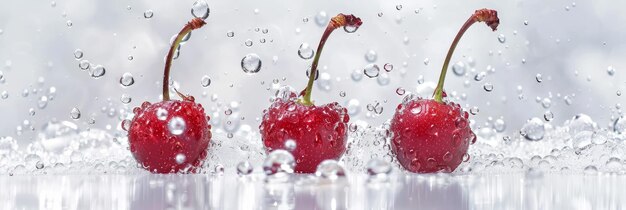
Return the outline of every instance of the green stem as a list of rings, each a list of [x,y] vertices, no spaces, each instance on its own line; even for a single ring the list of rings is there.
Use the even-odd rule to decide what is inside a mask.
[[[305,93],[301,101],[301,104],[309,106],[314,105],[311,99],[312,90],[313,84],[318,72],[317,73],[317,68],[319,60],[321,54],[326,41],[332,32],[334,31],[335,27],[329,24],[325,31],[324,32],[318,45],[318,46],[313,62],[311,66],[311,71],[309,74],[309,78],[305,91]]]
[[[470,26],[476,22],[476,21],[473,15],[472,17],[465,22],[465,23],[457,34],[452,43],[450,47],[444,62],[438,82],[437,86],[434,93],[434,100],[441,103],[443,102],[443,87],[447,71],[451,58],[458,43],[465,32]]]
[[[183,38],[193,30],[201,27],[206,24],[203,20],[199,18],[193,19],[184,26],[178,34],[176,38],[172,44],[167,54],[163,80],[163,87],[162,92],[164,101],[170,100],[169,89],[169,78],[171,65],[174,54],[180,45]]]

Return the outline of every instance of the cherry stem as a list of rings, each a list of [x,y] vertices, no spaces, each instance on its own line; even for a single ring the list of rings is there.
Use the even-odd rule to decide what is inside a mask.
[[[162,92],[164,101],[170,100],[169,89],[169,78],[171,65],[174,54],[179,47],[182,40],[185,36],[195,29],[200,28],[207,23],[203,19],[199,18],[194,18],[185,25],[181,30],[176,37],[169,50],[166,58],[166,62],[164,72],[163,83],[163,87]]]
[[[489,9],[479,9],[481,10],[476,10],[474,14],[465,22],[457,34],[452,43],[450,47],[444,62],[438,82],[437,86],[434,92],[434,100],[440,103],[443,103],[443,87],[447,71],[451,58],[456,47],[458,43],[463,35],[474,23],[479,22],[485,22],[493,31],[497,30],[497,26],[499,25],[499,19],[497,15],[497,11]]]
[[[362,23],[361,19],[352,15],[345,15],[341,13],[331,19],[322,36],[320,41],[318,45],[317,51],[314,58],[309,75],[309,78],[303,97],[298,101],[302,104],[308,106],[314,105],[311,99],[312,89],[314,81],[317,76],[318,71],[317,70],[318,62],[324,46],[328,38],[333,31],[338,28],[347,26],[359,28]]]

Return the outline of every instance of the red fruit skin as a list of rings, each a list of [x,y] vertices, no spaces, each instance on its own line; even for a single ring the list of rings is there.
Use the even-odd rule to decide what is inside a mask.
[[[285,100],[278,98],[264,113],[263,120],[260,127],[262,137],[265,148],[268,153],[277,149],[281,149],[289,151],[285,146],[285,142],[290,139],[296,141],[296,148],[290,151],[296,160],[296,165],[294,171],[297,173],[315,173],[318,164],[327,159],[332,159],[337,160],[342,156],[346,149],[347,131],[347,124],[349,121],[349,116],[346,109],[342,107],[336,102],[319,106],[306,106],[291,100]]]
[[[439,103],[431,99],[420,99],[408,101],[398,106],[391,122],[390,129],[392,151],[402,166],[409,171],[416,173],[452,172],[459,166],[467,152],[469,144],[475,142],[476,137],[469,126],[468,113],[462,110],[460,106],[452,102]]]
[[[144,102],[141,107],[136,107],[133,111],[135,115],[131,122],[128,137],[131,151],[135,159],[140,163],[148,170],[154,173],[174,173],[183,171],[187,169],[193,169],[186,172],[191,171],[203,161],[206,157],[209,144],[212,135],[210,130],[211,126],[208,124],[209,116],[205,115],[204,110],[201,104],[197,104],[191,100],[168,100],[152,104],[148,102]],[[167,125],[173,117],[179,117],[185,121],[186,129],[179,135],[173,135]],[[159,119],[156,112],[160,109],[167,110],[167,117],[164,119]],[[175,161],[178,154],[185,154],[185,161],[179,164]]]

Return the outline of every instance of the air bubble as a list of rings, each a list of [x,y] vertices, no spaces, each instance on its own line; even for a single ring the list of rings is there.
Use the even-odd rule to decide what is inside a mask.
[[[237,174],[241,176],[243,176],[251,174],[253,172],[253,168],[249,161],[241,161],[237,166]]]
[[[520,134],[526,139],[532,141],[538,141],[542,139],[543,139],[545,131],[544,125],[543,121],[538,118],[533,118],[529,120],[523,126],[520,131]]]
[[[385,71],[390,72],[393,70],[393,64],[389,63],[387,63],[383,66]]]
[[[378,66],[379,65],[373,64],[369,64],[365,66],[364,70],[364,74],[370,78],[378,77],[379,75],[380,70]]]
[[[261,70],[262,62],[260,58],[257,54],[252,53],[243,57],[241,61],[241,66],[244,72],[250,74],[254,74],[260,71]]]
[[[105,75],[106,71],[106,70],[103,66],[99,65],[98,65],[94,67],[91,72],[91,76],[96,79],[101,77]]]
[[[377,59],[377,53],[373,50],[369,50],[365,53],[364,57],[366,61],[372,63],[376,61]]]
[[[82,50],[81,49],[77,49],[74,51],[74,55],[75,59],[79,60],[82,59],[82,58],[84,54]]]
[[[152,18],[154,14],[152,10],[146,10],[144,13],[144,18],[148,19]]]
[[[75,107],[70,111],[70,116],[72,119],[76,119],[75,120],[80,118],[81,117],[81,113],[79,109]]]
[[[498,34],[498,41],[501,43],[505,43],[506,42],[506,38],[504,34],[500,34],[499,36]]]
[[[313,49],[312,49],[308,43],[302,43],[299,48],[298,51],[298,55],[303,59],[308,60],[306,59],[311,59],[314,55],[315,53]]]
[[[456,63],[452,66],[453,73],[458,76],[463,76],[465,74],[466,70],[466,66],[464,62],[460,61]]]
[[[333,181],[337,180],[346,176],[346,173],[344,167],[339,164],[336,160],[323,160],[317,167],[315,174],[318,177],[329,180]]]
[[[186,122],[180,117],[173,117],[168,123],[168,128],[171,134],[175,135],[179,135],[181,134],[185,131],[186,127]]]
[[[123,87],[127,87],[133,85],[134,83],[135,82],[132,74],[128,72],[125,72],[120,78],[119,82]]]
[[[192,6],[191,12],[194,17],[204,19],[208,18],[210,11],[209,6],[207,2],[202,0],[198,0],[200,1],[196,1]]]
[[[483,85],[485,91],[489,92],[493,91],[493,84],[489,83],[485,83],[484,86]]]
[[[179,164],[179,165],[184,163],[186,159],[186,156],[184,154],[180,153],[176,155],[175,158],[176,163]]]
[[[211,82],[211,78],[209,76],[205,75],[201,78],[201,83],[202,87],[206,88],[210,86]]]

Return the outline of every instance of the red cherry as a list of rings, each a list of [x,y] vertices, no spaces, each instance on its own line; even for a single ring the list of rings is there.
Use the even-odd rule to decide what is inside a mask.
[[[163,101],[153,104],[146,102],[142,106],[134,109],[135,115],[131,122],[128,136],[131,151],[136,160],[150,171],[158,173],[167,173],[183,171],[187,168],[198,166],[207,155],[206,149],[207,149],[212,135],[210,131],[211,126],[208,123],[209,117],[204,115],[204,109],[202,105],[190,100],[171,100],[169,101]]]
[[[434,93],[434,99],[425,99],[411,100],[399,105],[391,122],[390,131],[392,143],[392,151],[402,166],[409,171],[419,173],[444,172],[453,172],[463,160],[464,157],[468,157],[467,152],[469,144],[475,142],[476,137],[469,126],[468,113],[462,110],[460,106],[452,102],[447,102],[442,99],[447,95],[443,90],[443,86],[447,69],[455,48],[465,31],[475,22],[484,22],[495,31],[499,23],[496,10],[482,9],[476,11],[466,22],[456,36],[446,56],[437,87]]]
[[[270,152],[277,149],[290,149],[285,145],[287,140],[293,140],[297,147],[291,151],[296,160],[295,173],[314,173],[318,164],[327,159],[333,159],[337,160],[345,153],[347,134],[346,130],[349,119],[347,110],[335,102],[320,106],[315,106],[311,100],[312,86],[317,73],[317,66],[323,47],[332,31],[340,27],[347,27],[358,28],[362,23],[360,18],[350,15],[339,14],[331,19],[319,43],[315,57],[311,66],[311,71],[306,89],[301,92],[302,97],[296,100],[295,94],[289,100],[277,99],[264,114],[260,129],[266,151]]]
[[[469,127],[468,113],[462,110],[460,106],[452,102],[444,103],[440,103],[434,100],[419,99],[410,101],[405,104],[399,104],[390,125],[392,151],[396,156],[400,164],[406,169],[412,172],[427,173],[442,171],[447,172],[454,171],[462,161],[467,152],[469,144],[475,141],[476,137]]]
[[[303,105],[293,100],[287,100],[277,99],[265,113],[260,128],[265,148],[268,153],[277,149],[281,149],[290,151],[296,160],[295,172],[300,173],[311,173],[315,172],[317,165],[327,159],[333,159],[337,160],[342,156],[346,149],[347,130],[346,130],[349,119],[346,109],[342,107],[336,102],[319,106],[309,106]],[[290,147],[285,142],[292,139],[296,144],[295,149]]]
[[[202,27],[205,23],[202,19],[196,18],[186,24],[177,36],[171,46],[167,56],[164,72],[163,87],[163,101],[153,104],[145,102],[139,107],[132,109],[135,115],[129,125],[128,136],[131,152],[134,158],[148,170],[155,173],[173,173],[182,171],[193,172],[193,168],[199,165],[206,158],[208,145],[211,138],[211,128],[208,122],[210,117],[205,115],[203,106],[194,102],[194,97],[184,95],[176,91],[183,100],[170,100],[168,87],[169,83],[169,75],[173,54],[180,44],[182,38],[193,30]],[[123,127],[127,127],[125,120]]]

